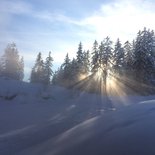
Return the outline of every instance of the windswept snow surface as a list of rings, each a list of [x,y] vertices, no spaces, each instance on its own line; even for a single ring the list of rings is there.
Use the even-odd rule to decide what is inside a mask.
[[[108,99],[104,96],[86,93],[75,90],[68,90],[62,87],[54,86],[47,88],[37,84],[30,84],[11,80],[2,78],[4,79],[0,79],[0,155],[155,155],[155,125],[154,121],[155,115],[155,96],[127,96],[123,98],[115,96],[110,96]],[[106,109],[105,105],[112,100],[116,109],[115,111]]]

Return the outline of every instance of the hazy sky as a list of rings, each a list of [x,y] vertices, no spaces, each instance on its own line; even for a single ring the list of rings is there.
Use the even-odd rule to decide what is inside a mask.
[[[0,0],[0,56],[3,53],[5,48],[8,43],[15,42],[19,50],[20,54],[24,56],[25,64],[25,71],[27,76],[30,70],[34,63],[36,56],[38,52],[42,52],[43,56],[46,57],[48,52],[52,50],[52,55],[54,59],[54,67],[56,68],[63,61],[66,54],[68,52],[71,58],[75,55],[79,42],[82,41],[85,50],[90,49],[95,39],[99,42],[108,35],[114,41],[119,37],[122,42],[134,39],[138,31],[139,30],[145,27],[155,30],[155,1],[147,0],[103,0]]]

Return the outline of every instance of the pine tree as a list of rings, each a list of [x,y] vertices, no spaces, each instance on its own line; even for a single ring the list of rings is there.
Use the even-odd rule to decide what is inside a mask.
[[[31,83],[35,83],[37,78],[37,74],[35,70],[35,67],[33,67],[31,71],[30,77],[30,81]]]
[[[61,83],[61,85],[68,87],[72,81],[73,79],[72,75],[71,74],[71,63],[68,53],[67,53],[63,63],[60,68],[59,71],[59,83]]]
[[[86,53],[84,50],[83,55],[83,72],[82,70],[83,74],[84,74],[88,75],[90,71],[90,54],[89,49]]]
[[[153,53],[155,52],[154,50],[155,44],[154,33],[152,31],[148,30],[147,31],[145,27],[144,30],[138,32],[135,44],[134,59],[134,67],[136,78],[141,82],[145,82],[149,81],[150,76],[153,74],[154,70],[154,58]]]
[[[74,72],[73,76],[75,74],[78,66],[78,65],[77,61],[74,57],[71,62],[71,70],[73,74]]]
[[[18,53],[18,50],[15,43],[11,43],[13,44],[8,44],[8,45],[5,50],[4,54],[1,59],[1,72],[2,76],[3,76],[17,80],[23,80],[24,74],[24,64],[23,66],[24,62],[22,57],[22,65],[21,62],[20,57]]]
[[[70,78],[70,72],[71,64],[68,53],[67,52],[66,58],[65,56],[64,63],[62,65],[63,71],[64,73],[63,74],[64,78]]]
[[[127,70],[131,71],[133,66],[133,59],[134,61],[133,54],[133,49],[132,51],[133,48],[129,41],[126,41],[124,44],[124,48],[123,46],[124,50],[124,68]]]
[[[98,60],[98,64],[97,68],[99,69],[102,68],[103,70],[103,59],[104,55],[103,57],[104,53],[104,46],[103,41],[102,41],[99,47]]]
[[[52,65],[53,67],[52,61],[53,63],[53,58],[51,56],[51,52],[49,52],[49,54],[47,58],[46,59],[44,69],[44,76],[43,74],[44,78],[43,80],[44,82],[43,83],[47,85],[49,85],[51,82],[51,78],[53,74]]]
[[[103,48],[102,46],[103,50],[102,55],[102,65],[103,75],[103,79],[105,87],[105,93],[107,93],[106,86],[107,88],[107,82],[108,72],[111,68],[110,69],[111,64],[112,52],[112,42],[109,37],[107,37],[103,40],[102,44]]]
[[[92,56],[91,65],[91,70],[93,73],[97,71],[99,59],[99,52],[98,47],[98,43],[95,39],[95,41],[93,45],[92,54],[91,52]]]
[[[112,64],[111,60],[112,58],[112,42],[109,37],[106,37],[103,41],[102,45],[103,43],[102,47],[103,46],[102,61],[103,67],[105,67],[106,71]]]
[[[119,73],[121,68],[122,68],[122,67],[124,63],[124,51],[122,47],[122,44],[121,44],[119,39],[117,39],[117,41],[115,45],[113,57],[114,69],[115,71]]]
[[[53,85],[57,85],[58,83],[58,71],[59,69],[53,73],[52,83]]]
[[[82,63],[83,57],[83,53],[82,44],[80,41],[77,53],[77,62],[80,66]]]
[[[78,78],[77,68],[79,67],[76,59],[74,57],[71,62],[71,67],[70,71],[71,69],[70,78],[72,79],[72,83],[77,82]]]
[[[83,62],[84,58],[83,51],[82,43],[80,41],[77,53],[76,61],[78,65],[77,64],[76,75],[78,81],[78,77],[81,73],[82,75],[83,69]]]
[[[52,83],[52,84],[57,85],[64,86],[64,82],[63,79],[64,81],[63,76],[64,71],[63,73],[62,64],[59,69],[58,67],[58,70],[55,71],[53,76]]]
[[[44,61],[43,63],[41,52],[39,52],[39,53],[36,60],[34,67],[32,69],[31,73],[30,82],[35,83],[43,83],[44,79]]]

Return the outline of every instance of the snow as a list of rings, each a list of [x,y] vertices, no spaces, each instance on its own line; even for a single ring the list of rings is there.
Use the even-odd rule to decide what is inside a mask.
[[[155,142],[155,125],[154,121],[155,115],[155,96],[144,96],[132,95],[124,97],[123,99],[117,96],[110,96],[108,101],[105,96],[100,97],[100,95],[77,91],[56,86],[52,86],[47,88],[38,84],[30,84],[26,83],[3,78],[1,78],[0,83],[0,155],[77,155],[122,155],[147,155],[155,155],[155,150],[154,146]],[[114,102],[116,107],[116,111],[106,110],[99,110],[105,107],[104,102],[110,102],[110,101]],[[101,102],[103,103],[102,108],[101,106]]]

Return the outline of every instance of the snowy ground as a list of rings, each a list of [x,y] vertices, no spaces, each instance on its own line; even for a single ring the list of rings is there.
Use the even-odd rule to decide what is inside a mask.
[[[103,96],[81,92],[74,90],[69,90],[59,87],[53,87],[44,93],[45,89],[40,85],[32,85],[25,83],[4,79],[0,79],[0,151],[0,155],[88,155],[118,155],[155,155],[155,150],[154,146],[155,142],[155,126],[154,122],[155,114],[155,96],[126,96],[122,97],[114,96],[110,96],[108,100]],[[106,102],[110,102],[111,100],[117,109],[114,111],[99,110],[100,108],[104,108]]]

